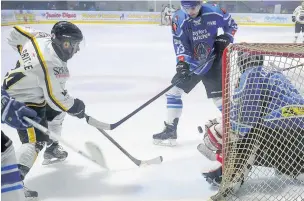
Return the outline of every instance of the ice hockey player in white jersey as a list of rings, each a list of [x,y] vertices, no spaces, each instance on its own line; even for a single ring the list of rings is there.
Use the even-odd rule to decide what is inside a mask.
[[[302,4],[295,9],[292,16],[292,21],[295,22],[295,36],[294,43],[296,43],[299,35],[302,31],[302,37],[303,37],[302,41],[304,44],[304,2],[303,0]]]
[[[168,25],[168,27],[171,23],[172,19],[172,15],[174,14],[175,10],[172,6],[171,8],[169,4],[168,6],[164,7],[163,11],[162,12],[162,25]]]
[[[16,50],[20,53],[20,58],[16,68],[7,73],[3,81],[3,87],[11,97],[18,101],[26,104],[27,106],[36,111],[41,119],[40,124],[52,131],[60,135],[64,117],[66,113],[83,119],[85,110],[85,104],[81,100],[71,97],[65,87],[66,82],[69,77],[69,70],[67,67],[67,61],[72,58],[74,54],[80,50],[79,46],[83,38],[81,30],[75,25],[69,22],[61,21],[55,24],[51,31],[51,35],[40,31],[25,27],[17,26],[13,27],[8,38],[8,43]],[[22,178],[23,179],[32,167],[38,154],[46,144],[46,149],[44,154],[45,164],[49,164],[54,159],[57,161],[65,160],[68,154],[59,146],[58,142],[54,141],[37,129],[32,127],[25,130],[17,130],[22,144],[20,148],[17,152],[17,159]],[[37,192],[32,191],[28,191],[27,197],[38,197]]]

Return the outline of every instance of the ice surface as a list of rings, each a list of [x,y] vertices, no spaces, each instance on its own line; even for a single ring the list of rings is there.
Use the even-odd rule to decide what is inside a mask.
[[[99,145],[103,151],[111,171],[107,172],[102,171],[95,165],[70,150],[68,159],[64,163],[48,166],[42,166],[42,152],[25,181],[28,187],[39,192],[40,199],[47,201],[65,201],[69,200],[78,201],[88,200],[93,201],[162,200],[205,200],[216,192],[202,177],[200,173],[202,169],[209,169],[213,164],[201,155],[196,149],[202,138],[198,133],[197,126],[218,115],[217,109],[206,97],[203,86],[199,84],[190,94],[184,97],[184,111],[179,125],[178,136],[178,146],[173,148],[156,146],[152,144],[152,134],[161,131],[163,127],[163,122],[166,118],[166,98],[162,97],[119,127],[108,133],[133,155],[141,160],[161,155],[165,158],[162,164],[142,168],[138,168],[100,133],[83,120],[67,116],[63,126],[62,137],[84,150],[84,141],[93,141]],[[87,114],[107,123],[113,123],[119,120],[169,85],[175,70],[175,59],[171,36],[170,27],[163,27],[151,25],[79,25],[85,37],[85,47],[72,59],[68,63],[71,77],[67,85],[68,90],[72,96],[83,100],[86,104]],[[293,42],[293,27],[263,27],[241,26],[236,36],[236,42]],[[1,63],[1,73],[2,79],[7,70],[15,66],[18,56],[6,42],[6,37],[10,27],[1,27],[2,34]],[[3,131],[12,138],[16,149],[21,145],[16,131],[2,124]],[[34,28],[49,32],[52,25],[32,25]]]

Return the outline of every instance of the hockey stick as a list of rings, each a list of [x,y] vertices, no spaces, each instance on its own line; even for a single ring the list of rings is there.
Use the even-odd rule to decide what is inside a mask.
[[[161,96],[167,92],[175,86],[183,81],[182,77],[181,79],[179,79],[175,82],[169,86],[152,98],[139,107],[129,114],[117,122],[112,124],[101,122],[91,117],[87,117],[87,123],[95,127],[100,129],[111,130],[115,129],[117,127],[126,121],[140,111],[153,102]],[[200,65],[190,72],[189,75],[190,76],[195,73],[195,71],[206,66],[207,64],[215,59],[215,55],[213,55],[202,65]]]
[[[95,163],[104,169],[108,170],[108,168],[106,164],[102,153],[98,146],[95,143],[91,142],[86,142],[85,145],[86,149],[90,152],[91,156],[80,150],[69,143],[58,135],[57,135],[38,123],[27,117],[23,117],[27,122],[33,125],[33,126],[41,131],[47,135],[57,140],[61,143],[65,145],[67,147],[71,149],[80,155],[91,161]]]
[[[304,63],[294,66],[287,68],[281,68],[277,66],[272,62],[269,62],[270,66],[278,69],[281,71],[285,71],[290,70],[295,68],[300,67],[302,66],[303,68],[304,64]]]
[[[119,144],[107,133],[102,129],[99,128],[92,125],[92,126],[96,128],[109,140],[122,152],[134,163],[138,166],[141,167],[145,165],[159,164],[163,161],[163,157],[161,156],[156,157],[149,160],[139,160],[134,157],[128,152]],[[91,118],[91,117],[85,114],[85,118],[87,119]]]

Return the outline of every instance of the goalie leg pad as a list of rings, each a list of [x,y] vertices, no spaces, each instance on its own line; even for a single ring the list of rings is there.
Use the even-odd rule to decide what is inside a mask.
[[[26,144],[22,144],[20,148],[18,150],[16,154],[17,159],[19,166],[22,178],[24,179],[24,178],[29,171],[33,165],[37,157],[39,152],[43,149],[43,144],[37,143],[36,144],[30,143],[24,143]]]

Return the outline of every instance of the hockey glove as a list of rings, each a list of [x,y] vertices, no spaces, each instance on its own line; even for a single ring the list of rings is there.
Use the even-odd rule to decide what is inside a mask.
[[[295,16],[292,16],[292,22],[296,22],[296,20]]]
[[[75,100],[74,98],[74,102],[73,106],[66,112],[73,116],[75,116],[81,119],[84,118],[85,112],[85,106],[84,102],[76,98]]]
[[[230,36],[226,34],[222,34],[222,35],[217,36],[214,43],[215,54],[218,56],[222,56],[224,50],[232,41],[231,42],[231,38]]]
[[[182,79],[186,80],[190,79],[189,72],[190,74],[189,64],[183,61],[179,61],[176,66],[176,70],[178,79]]]
[[[41,120],[37,115],[36,111],[31,109],[28,107],[23,103],[16,101],[8,96],[9,95],[2,94],[1,97],[1,106],[2,104],[1,113],[2,113],[1,122],[4,123],[8,124],[10,126],[19,130],[24,130],[32,126],[30,124],[22,118],[24,117],[28,117],[38,122]]]

